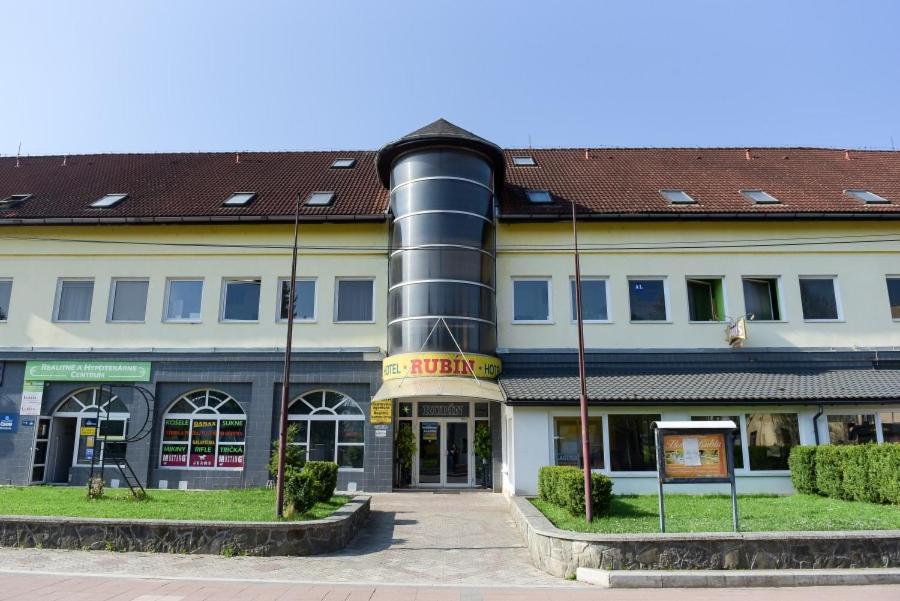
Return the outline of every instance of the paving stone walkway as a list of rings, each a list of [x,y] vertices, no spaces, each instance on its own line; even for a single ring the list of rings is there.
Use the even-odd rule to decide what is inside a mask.
[[[465,491],[457,494],[422,492],[404,492],[373,495],[371,517],[366,527],[343,551],[333,554],[301,558],[223,557],[219,556],[24,549],[0,549],[0,567],[12,571],[44,571],[57,573],[127,575],[176,578],[224,578],[302,582],[476,586],[581,587],[586,585],[554,578],[531,565],[526,548],[509,515],[507,504],[502,496],[490,493]]]

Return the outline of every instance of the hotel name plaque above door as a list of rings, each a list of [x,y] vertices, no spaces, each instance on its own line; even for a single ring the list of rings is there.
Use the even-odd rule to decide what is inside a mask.
[[[465,418],[469,417],[469,403],[426,403],[420,402],[418,405],[418,417],[423,418],[454,417]]]
[[[468,354],[464,356],[458,353],[422,352],[424,353],[409,353],[392,356],[383,360],[383,380],[411,377],[460,377],[493,379],[500,375],[502,366],[501,361],[494,357],[476,354]]]

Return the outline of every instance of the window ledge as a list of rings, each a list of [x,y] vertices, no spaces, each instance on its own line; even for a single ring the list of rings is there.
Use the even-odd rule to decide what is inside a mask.
[[[513,325],[555,325],[556,322],[551,320],[514,320],[510,323]]]
[[[107,320],[106,323],[109,324],[145,324],[147,320]]]
[[[92,322],[89,320],[60,320],[56,319],[58,320],[53,320],[53,323],[72,324],[88,324]]]
[[[219,319],[219,323],[226,324],[260,324],[259,320],[237,320],[231,319],[227,320],[223,319]]]
[[[629,323],[634,324],[671,324],[674,322],[671,320],[629,320]]]
[[[337,325],[346,324],[351,324],[349,325],[358,324],[374,324],[377,322],[373,320],[365,321],[338,321],[336,320],[332,322]]]
[[[846,323],[845,319],[803,319],[804,323]]]
[[[163,324],[198,324],[203,323],[202,320],[163,320]]]
[[[753,320],[748,320],[746,324],[778,324],[789,323],[788,320],[781,319],[777,320],[761,320],[755,319]]]
[[[355,468],[339,467],[338,471],[341,473],[363,473],[365,470],[365,468]]]
[[[610,325],[616,323],[611,320],[583,320],[583,325]],[[570,325],[577,325],[577,321],[575,320],[570,321]]]
[[[306,324],[317,323],[318,319],[296,319],[292,321],[295,324]],[[277,319],[275,323],[283,324],[287,324],[289,320],[283,319]]]
[[[689,320],[688,324],[707,325],[725,325],[731,322],[725,321],[703,321]]]

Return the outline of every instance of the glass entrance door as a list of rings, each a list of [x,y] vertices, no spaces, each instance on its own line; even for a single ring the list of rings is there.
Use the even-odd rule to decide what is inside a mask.
[[[446,458],[446,475],[444,484],[450,484],[465,485],[469,483],[469,447],[468,422],[447,421],[446,426],[447,430],[445,454]]]
[[[419,476],[418,480],[419,484],[442,484],[442,460],[441,421],[421,421],[419,425],[419,451],[418,464]]]

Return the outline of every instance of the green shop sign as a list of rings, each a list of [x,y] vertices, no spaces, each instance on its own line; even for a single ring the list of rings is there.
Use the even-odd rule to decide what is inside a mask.
[[[51,381],[95,382],[150,382],[151,362],[118,362],[88,361],[28,361],[26,365],[25,380],[30,382]]]

